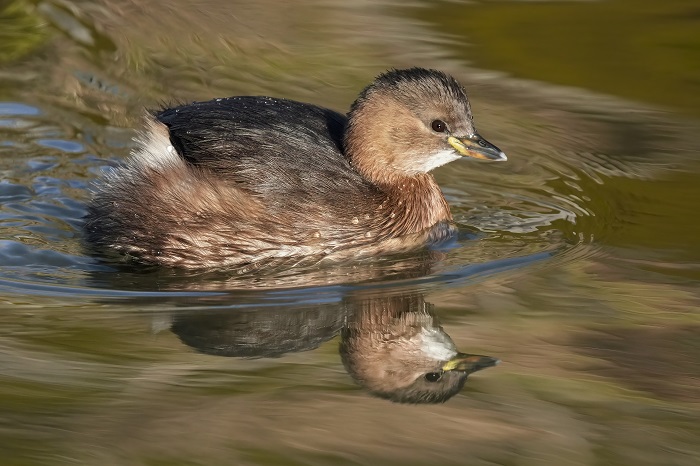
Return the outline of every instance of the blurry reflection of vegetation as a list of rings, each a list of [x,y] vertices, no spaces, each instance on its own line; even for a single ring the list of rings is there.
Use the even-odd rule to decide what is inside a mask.
[[[662,2],[651,0],[612,0],[596,2],[560,1],[534,2],[510,1],[488,2],[453,2],[434,0],[427,3],[431,7],[416,9],[416,15],[458,39],[448,44],[464,59],[473,60],[477,67],[505,71],[517,77],[585,88],[626,98],[674,107],[694,115],[700,115],[700,39],[700,19],[697,0],[677,0]]]
[[[7,63],[19,59],[35,50],[44,43],[48,35],[44,22],[38,14],[32,3],[24,0],[7,0],[0,3],[0,63]]]

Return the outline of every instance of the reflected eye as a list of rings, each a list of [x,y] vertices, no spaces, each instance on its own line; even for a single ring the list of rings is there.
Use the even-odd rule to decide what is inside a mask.
[[[436,382],[441,379],[443,373],[439,372],[433,372],[425,374],[425,379],[429,382]]]
[[[432,129],[436,132],[445,132],[447,128],[446,124],[442,121],[440,120],[434,120],[431,124]]]

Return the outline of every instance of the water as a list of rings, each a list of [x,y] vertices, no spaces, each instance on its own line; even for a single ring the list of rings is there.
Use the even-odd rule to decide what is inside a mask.
[[[202,464],[518,464],[693,465],[698,463],[700,379],[700,241],[696,207],[700,200],[697,53],[693,2],[678,0],[662,7],[653,2],[501,2],[497,4],[444,2],[347,2],[320,0],[299,5],[271,0],[261,2],[15,1],[3,3],[0,54],[0,446],[2,465],[107,464],[187,465]],[[128,268],[101,264],[84,253],[79,230],[90,186],[104,169],[127,156],[144,110],[161,104],[242,94],[276,95],[345,110],[362,87],[385,68],[415,66],[437,67],[453,74],[468,87],[480,133],[510,155],[505,164],[453,163],[436,172],[460,229],[460,238],[440,250],[309,270],[276,270],[256,276]],[[382,335],[392,340],[409,329],[451,339],[460,351],[497,357],[502,364],[471,375],[463,389],[443,405],[403,405],[373,396],[346,371],[349,357],[372,358],[383,349],[346,353],[357,334]],[[630,11],[622,41],[588,17],[611,21],[622,10]],[[513,37],[520,27],[540,33]],[[632,59],[647,54],[667,61]]]

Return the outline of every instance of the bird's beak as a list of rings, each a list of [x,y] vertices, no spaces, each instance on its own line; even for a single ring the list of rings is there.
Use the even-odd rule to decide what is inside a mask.
[[[458,371],[470,374],[479,370],[494,366],[501,362],[500,360],[492,357],[487,356],[458,353],[457,355],[445,363],[442,367],[442,371]]]
[[[451,135],[448,139],[449,143],[457,152],[463,156],[471,157],[479,159],[495,161],[506,161],[507,158],[504,152],[497,147],[486,140],[476,133],[474,135],[463,138],[458,138]]]

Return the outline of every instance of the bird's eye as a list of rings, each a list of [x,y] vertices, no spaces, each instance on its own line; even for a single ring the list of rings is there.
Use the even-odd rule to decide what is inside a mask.
[[[439,120],[434,120],[431,124],[432,129],[436,132],[445,132],[447,128],[447,126],[443,121]]]
[[[425,374],[425,379],[429,382],[436,382],[441,379],[443,373],[439,372],[433,372]]]

